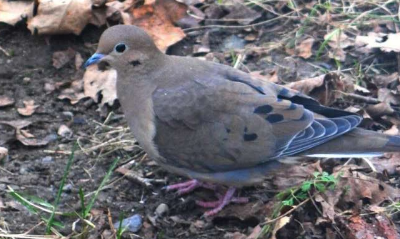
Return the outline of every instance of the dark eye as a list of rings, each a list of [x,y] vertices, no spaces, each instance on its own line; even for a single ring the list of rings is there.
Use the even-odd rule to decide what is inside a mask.
[[[127,48],[127,47],[124,43],[120,43],[115,46],[115,51],[119,53],[123,53]]]

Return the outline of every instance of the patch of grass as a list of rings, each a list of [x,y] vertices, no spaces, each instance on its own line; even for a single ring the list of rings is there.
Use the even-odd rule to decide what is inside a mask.
[[[275,206],[270,218],[270,221],[273,221],[279,218],[281,210],[285,207],[293,207],[298,206],[306,200],[311,197],[317,193],[322,193],[328,190],[334,190],[338,182],[340,175],[336,177],[325,172],[314,172],[311,179],[305,181],[299,186],[287,189],[277,194],[276,198],[278,201],[277,205]],[[270,233],[273,228],[273,223],[266,223],[263,227],[260,233],[257,238],[263,237]]]
[[[33,214],[38,215],[42,221],[44,221],[46,225],[46,234],[54,233],[58,236],[63,236],[54,228],[64,228],[63,224],[55,219],[56,215],[61,216],[76,217],[84,222],[85,224],[82,228],[82,232],[76,238],[86,238],[87,234],[89,230],[88,226],[95,228],[94,224],[90,222],[90,213],[98,196],[100,191],[102,190],[109,179],[116,166],[119,161],[119,158],[115,159],[111,166],[109,168],[101,183],[92,196],[88,204],[86,205],[84,191],[80,188],[78,194],[82,209],[80,213],[76,212],[57,212],[57,207],[61,199],[62,192],[73,162],[74,160],[75,151],[77,150],[78,144],[73,145],[72,152],[68,160],[54,203],[50,203],[43,199],[37,197],[16,192],[10,186],[8,193],[13,198],[25,207],[29,211]],[[45,212],[50,214],[49,218],[41,215]],[[121,235],[124,231],[120,231]]]

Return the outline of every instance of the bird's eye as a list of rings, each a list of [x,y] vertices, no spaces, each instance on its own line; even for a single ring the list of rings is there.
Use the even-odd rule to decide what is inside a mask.
[[[124,43],[120,43],[116,45],[114,49],[116,52],[121,53],[125,52],[127,48],[127,47]]]

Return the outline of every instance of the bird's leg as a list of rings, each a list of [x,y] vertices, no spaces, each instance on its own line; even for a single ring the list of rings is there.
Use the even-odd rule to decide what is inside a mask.
[[[217,194],[217,195],[219,199],[216,201],[205,202],[203,201],[196,201],[196,204],[203,207],[209,208],[213,208],[214,209],[208,211],[204,214],[206,217],[215,215],[216,214],[220,211],[227,205],[232,202],[237,203],[246,203],[248,202],[248,198],[242,197],[234,197],[233,194],[235,193],[236,189],[232,187],[231,187],[226,191],[225,195]]]
[[[176,190],[178,191],[176,192],[180,195],[185,194],[194,190],[199,187],[201,187],[215,191],[217,189],[217,185],[210,183],[201,182],[195,179],[191,180],[181,183],[169,185],[163,188],[167,191]]]
[[[192,191],[200,186],[200,182],[198,180],[194,179],[192,180],[186,181],[186,182],[169,185],[164,187],[164,188],[166,191],[177,190],[177,192],[179,195],[187,193]]]

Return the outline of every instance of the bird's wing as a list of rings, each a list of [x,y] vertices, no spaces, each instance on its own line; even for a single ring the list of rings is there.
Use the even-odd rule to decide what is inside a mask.
[[[153,104],[156,117],[156,135],[154,141],[161,155],[177,167],[182,167],[201,172],[218,172],[250,167],[283,156],[293,155],[316,146],[347,132],[357,126],[362,118],[352,114],[330,109],[319,105],[315,100],[274,84],[258,81],[239,71],[229,70],[225,71],[221,70],[218,74],[212,74],[212,78],[202,77],[198,75],[191,80],[169,87],[157,89],[153,94]],[[327,115],[334,115],[339,117],[332,119],[323,118],[316,119],[313,112],[306,107]]]

